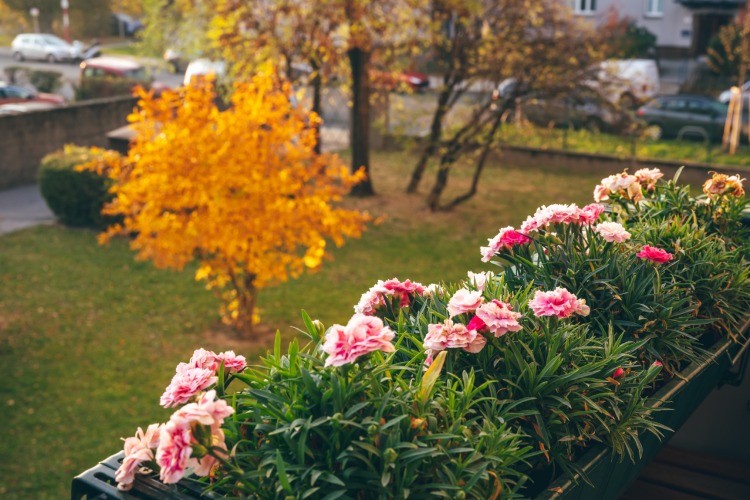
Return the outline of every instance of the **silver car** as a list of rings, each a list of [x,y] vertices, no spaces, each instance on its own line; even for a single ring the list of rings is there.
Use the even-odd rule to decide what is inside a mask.
[[[13,56],[16,60],[21,61],[25,59],[32,59],[45,60],[52,63],[62,61],[74,61],[80,59],[80,49],[77,47],[56,36],[49,34],[28,33],[16,36],[11,45]]]

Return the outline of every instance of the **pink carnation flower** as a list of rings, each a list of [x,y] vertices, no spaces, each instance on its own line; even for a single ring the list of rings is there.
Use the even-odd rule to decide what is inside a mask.
[[[602,222],[595,227],[594,231],[599,234],[602,238],[608,242],[616,242],[621,243],[630,239],[631,235],[621,224],[614,222]]]
[[[165,407],[173,407],[188,402],[192,396],[212,385],[216,383],[218,379],[215,374],[214,370],[203,368],[192,368],[182,364],[182,366],[178,366],[178,371],[174,376],[172,380],[160,399],[160,404]]]
[[[463,313],[472,312],[483,303],[484,299],[481,291],[472,291],[465,289],[459,289],[451,298],[448,304],[448,311],[450,318]]]
[[[580,218],[583,223],[588,224],[592,224],[596,222],[604,211],[605,207],[598,203],[597,203],[587,205],[581,209],[581,214]]]
[[[374,315],[378,308],[385,305],[387,300],[393,296],[399,297],[399,307],[405,307],[410,305],[411,299],[414,295],[422,295],[427,291],[426,287],[419,283],[408,280],[401,282],[396,278],[385,281],[380,280],[366,292],[361,297],[359,303],[353,308],[356,314]]]
[[[537,290],[533,298],[528,304],[537,317],[548,316],[555,316],[559,318],[566,318],[575,313],[586,317],[590,312],[590,308],[586,305],[585,300],[578,298],[567,290],[558,286],[554,291],[546,291]]]
[[[498,338],[508,332],[515,332],[521,330],[521,326],[517,320],[521,317],[521,313],[513,311],[509,304],[496,300],[490,302],[482,305],[476,310],[476,318],[479,318],[493,334]]]
[[[658,180],[664,175],[658,168],[650,169],[645,168],[637,170],[634,174],[638,183],[643,187],[649,191],[653,191]]]
[[[600,202],[604,201],[609,200],[609,196],[610,192],[607,188],[600,184],[596,186],[593,193],[593,197],[596,202]]]
[[[324,366],[339,366],[353,362],[356,358],[374,351],[393,352],[395,349],[391,342],[395,335],[391,329],[384,325],[380,318],[359,314],[355,314],[345,327],[340,325],[333,325],[326,334],[325,342],[322,347],[323,351],[329,354]]]
[[[176,418],[173,416],[163,427],[160,436],[160,442],[156,454],[156,459],[157,463],[160,467],[160,478],[163,483],[168,484],[173,484],[178,482],[183,477],[188,466],[192,451],[190,426],[190,422],[186,419]]]
[[[243,371],[247,366],[246,358],[241,355],[237,355],[232,351],[226,351],[221,353],[217,356],[218,364],[220,364],[223,360],[225,371],[225,373],[237,373]]]
[[[552,205],[539,207],[533,216],[529,216],[520,227],[520,233],[527,234],[532,231],[543,229],[548,225],[553,223],[570,224],[581,224],[588,217],[577,205],[573,204],[566,205],[560,204],[554,204]]]
[[[154,460],[154,451],[159,445],[159,440],[161,424],[150,424],[145,433],[139,426],[134,437],[129,437],[124,440],[124,458],[115,475],[115,479],[118,489],[125,491],[130,489],[134,480],[136,472],[142,463],[149,462]]]
[[[428,333],[424,339],[423,346],[430,351],[431,356],[435,351],[441,351],[450,348],[459,348],[471,353],[476,353],[482,350],[486,343],[486,339],[481,334],[475,330],[471,330],[462,324],[458,323],[454,324],[452,320],[448,319],[442,324],[432,324],[428,325]]]
[[[175,412],[172,417],[184,419],[190,422],[197,422],[202,425],[210,426],[219,428],[225,419],[234,413],[234,409],[227,405],[226,401],[222,399],[216,399],[216,390],[210,390],[203,394],[197,402],[188,404]]]
[[[195,350],[190,360],[186,365],[182,363],[178,365],[177,372],[182,368],[202,368],[214,371],[218,370],[219,361],[216,354],[213,352],[200,348]]]
[[[665,263],[671,261],[674,257],[673,255],[661,249],[647,245],[645,245],[640,252],[635,255],[642,259],[647,259],[657,263]]]
[[[528,243],[530,240],[526,235],[516,231],[512,226],[508,226],[499,230],[499,233],[493,238],[488,240],[490,246],[484,247],[480,247],[483,262],[489,262],[494,254],[504,249],[509,250],[515,246]]]

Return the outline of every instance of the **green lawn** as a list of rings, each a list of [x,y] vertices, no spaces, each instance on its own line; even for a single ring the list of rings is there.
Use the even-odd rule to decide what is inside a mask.
[[[156,270],[147,262],[135,262],[124,240],[100,247],[93,232],[46,225],[0,237],[0,365],[4,382],[0,387],[0,443],[0,498],[63,498],[68,496],[71,477],[121,449],[120,437],[131,435],[136,427],[167,419],[171,412],[158,407],[158,399],[179,361],[186,361],[195,348],[234,349],[254,360],[268,345],[268,334],[254,344],[237,343],[219,325],[215,299],[193,280],[189,270],[182,272]],[[407,153],[374,154],[373,178],[378,197],[346,202],[387,217],[380,225],[370,228],[362,238],[332,252],[333,258],[321,271],[261,292],[260,305],[266,333],[278,328],[288,340],[302,324],[299,312],[303,308],[326,324],[347,322],[360,295],[377,280],[395,277],[423,282],[460,279],[470,270],[492,269],[480,261],[479,248],[503,226],[517,225],[539,205],[560,202],[588,203],[595,184],[601,176],[577,176],[564,171],[521,170],[492,165],[486,171],[478,196],[452,213],[430,213],[424,208],[423,195],[410,197],[402,193],[415,157]],[[449,189],[453,195],[465,190],[470,173],[457,167]],[[429,174],[420,190],[425,194],[433,178]]]
[[[601,133],[592,133],[585,130],[572,131],[561,129],[510,125],[504,127],[501,132],[501,141],[511,145],[515,145],[548,149],[559,149],[578,152],[600,153],[629,158],[633,156],[642,158],[692,162],[726,165],[750,166],[750,147],[744,143],[733,156],[722,151],[720,144],[707,144],[695,141],[662,140],[658,141],[645,138],[638,138],[619,136]]]

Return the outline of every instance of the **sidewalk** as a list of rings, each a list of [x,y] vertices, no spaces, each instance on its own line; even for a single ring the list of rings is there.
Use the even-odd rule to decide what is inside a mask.
[[[47,206],[40,193],[37,185],[28,185],[6,190],[0,191],[0,236],[17,230],[41,224],[52,224],[55,219],[53,214]]]

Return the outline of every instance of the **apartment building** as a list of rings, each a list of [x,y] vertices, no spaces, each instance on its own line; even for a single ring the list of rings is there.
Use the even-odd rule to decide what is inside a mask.
[[[576,15],[589,18],[597,24],[604,24],[614,12],[621,17],[627,17],[656,35],[659,58],[686,57],[693,57],[705,54],[708,43],[712,35],[722,26],[732,21],[745,6],[748,0],[563,0],[568,2]]]

